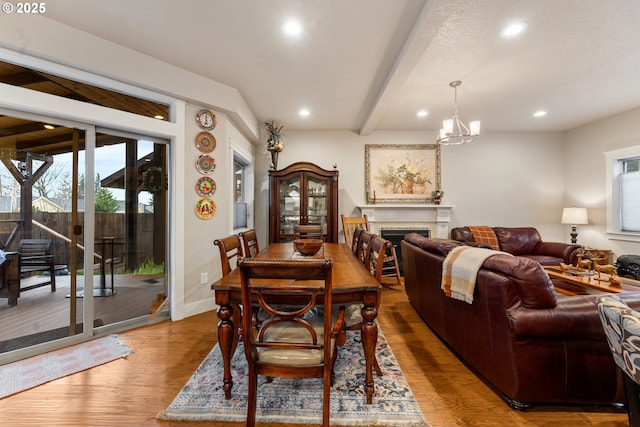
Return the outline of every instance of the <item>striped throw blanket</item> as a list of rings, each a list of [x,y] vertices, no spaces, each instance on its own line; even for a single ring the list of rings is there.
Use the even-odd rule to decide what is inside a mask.
[[[443,267],[441,287],[446,296],[456,299],[464,301],[470,304],[473,303],[473,295],[478,271],[481,267],[485,259],[494,255],[507,253],[504,252],[481,248],[466,246],[460,246],[452,249],[443,261]]]
[[[496,251],[500,250],[499,242],[495,233],[491,227],[487,226],[467,226],[474,238],[475,242],[488,244]]]

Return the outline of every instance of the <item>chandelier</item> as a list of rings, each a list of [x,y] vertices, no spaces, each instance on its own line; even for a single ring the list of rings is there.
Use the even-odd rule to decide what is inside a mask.
[[[460,121],[457,106],[457,88],[462,84],[461,80],[451,81],[450,86],[454,88],[454,113],[451,119],[443,120],[443,126],[440,130],[439,135],[436,142],[443,145],[457,145],[472,141],[480,132],[480,121],[471,121],[468,128],[461,120]]]

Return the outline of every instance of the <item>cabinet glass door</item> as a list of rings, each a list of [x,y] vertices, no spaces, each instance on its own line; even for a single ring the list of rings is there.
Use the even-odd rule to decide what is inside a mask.
[[[307,200],[306,223],[310,225],[322,225],[323,229],[323,235],[327,235],[327,180],[313,177],[308,177],[307,182]]]
[[[301,199],[300,194],[301,180],[299,175],[288,179],[283,179],[279,181],[279,190],[280,218],[279,236],[281,241],[292,240],[294,236],[294,226],[300,224],[301,218]]]

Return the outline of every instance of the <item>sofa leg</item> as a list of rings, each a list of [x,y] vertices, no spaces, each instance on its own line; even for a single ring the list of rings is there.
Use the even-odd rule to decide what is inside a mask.
[[[521,411],[526,410],[532,407],[533,406],[529,403],[521,402],[510,398],[506,396],[503,396],[504,400],[508,403],[508,405],[514,409]]]

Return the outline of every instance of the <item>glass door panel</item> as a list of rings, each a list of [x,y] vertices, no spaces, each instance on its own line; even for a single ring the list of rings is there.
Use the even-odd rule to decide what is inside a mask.
[[[307,180],[307,224],[312,225],[323,225],[323,235],[326,235],[327,231],[327,183],[326,179],[317,178],[310,175]]]
[[[69,297],[76,292],[83,268],[82,240],[78,241],[77,232],[82,229],[83,224],[78,207],[83,205],[84,193],[83,181],[79,178],[84,174],[86,131],[36,120],[0,115],[0,241],[0,261],[0,323],[0,354],[78,334],[83,331],[83,300]],[[45,256],[28,257],[31,248],[47,251]]]
[[[279,189],[280,217],[280,237],[281,241],[293,240],[294,236],[294,227],[301,223],[301,196],[300,194],[301,180],[299,175],[288,179],[283,179],[279,181]]]
[[[94,321],[97,326],[118,323],[140,318],[144,321],[149,315],[168,317],[168,308],[165,270],[167,175],[166,143],[113,131],[102,131],[96,134],[96,153],[94,262],[93,269]]]

